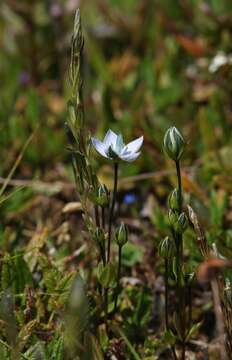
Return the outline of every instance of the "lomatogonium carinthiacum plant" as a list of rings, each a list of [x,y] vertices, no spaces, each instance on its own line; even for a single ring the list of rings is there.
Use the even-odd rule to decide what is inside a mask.
[[[105,158],[113,163],[114,173],[114,183],[112,197],[110,203],[108,218],[108,231],[107,235],[106,258],[106,263],[110,265],[111,255],[112,227],[114,217],[114,213],[117,194],[118,176],[118,172],[119,164],[124,161],[127,162],[132,162],[136,160],[139,156],[141,147],[143,143],[143,136],[140,137],[125,145],[122,135],[114,133],[112,130],[108,130],[105,136],[103,142],[95,138],[92,138],[92,143],[97,152]],[[121,263],[122,248],[127,241],[128,237],[128,232],[127,228],[125,224],[121,224],[116,231],[115,236],[116,242],[118,246],[118,258],[117,271],[116,290],[114,293],[114,311],[116,311],[119,291],[120,285]],[[107,295],[108,291],[106,291],[105,297],[106,305],[107,303]]]
[[[172,264],[173,273],[175,277],[176,285],[176,295],[178,304],[176,313],[174,317],[174,325],[176,332],[175,337],[181,345],[181,359],[184,360],[185,358],[186,342],[188,338],[191,325],[190,323],[191,319],[187,318],[187,302],[186,289],[189,285],[188,277],[184,270],[183,235],[188,226],[188,219],[184,211],[183,204],[182,184],[181,177],[180,161],[184,151],[185,146],[185,142],[182,135],[176,127],[171,127],[166,132],[164,138],[164,149],[167,154],[174,162],[176,167],[177,181],[177,188],[173,190],[169,197],[168,206],[169,204],[169,210],[168,214],[170,225],[172,238],[175,248],[174,255],[170,255],[166,249],[166,251],[169,260]],[[171,331],[169,326],[168,317],[168,307],[166,303],[166,324],[167,331]],[[163,246],[170,247],[170,241],[166,239]],[[173,353],[176,359],[175,349]],[[168,296],[166,296],[166,302],[168,301]],[[168,281],[167,280],[166,286],[167,288]],[[167,260],[167,256],[164,258]],[[190,311],[189,313],[188,312],[190,318]],[[166,266],[166,271],[168,271]]]
[[[68,109],[69,115],[67,121],[66,128],[69,141],[69,149],[71,154],[73,170],[78,194],[81,202],[83,213],[83,218],[87,229],[96,246],[99,256],[99,262],[106,266],[105,241],[105,212],[109,205],[109,193],[106,187],[99,182],[92,165],[90,153],[91,145],[91,138],[86,130],[85,123],[84,108],[82,96],[82,87],[83,83],[82,74],[82,55],[84,42],[82,32],[80,16],[80,11],[77,10],[75,17],[71,48],[71,60],[69,72],[70,94],[70,98],[68,104]],[[101,288],[99,285],[99,295],[96,291],[96,297],[103,300],[95,302],[104,308],[104,299],[101,292]],[[101,310],[97,313],[101,314]]]

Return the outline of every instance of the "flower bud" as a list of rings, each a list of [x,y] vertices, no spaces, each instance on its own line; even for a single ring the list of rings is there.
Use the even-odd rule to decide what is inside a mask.
[[[175,230],[179,233],[184,233],[185,229],[186,230],[188,226],[188,219],[185,213],[183,212],[179,215],[178,220],[176,224]]]
[[[178,221],[178,213],[170,209],[168,213],[168,217],[170,226],[175,227]]]
[[[102,206],[106,206],[108,204],[109,200],[109,194],[107,189],[105,185],[103,184],[102,184],[98,187],[97,191],[97,195],[96,200],[98,205]]]
[[[169,196],[168,201],[169,208],[174,211],[178,211],[179,207],[179,191],[175,188],[171,193]]]
[[[122,224],[116,229],[115,238],[117,244],[121,247],[125,245],[127,243],[128,239],[128,227],[124,223],[120,223]]]
[[[176,161],[180,160],[181,157],[183,153],[185,144],[183,137],[179,131],[176,127],[170,127],[166,132],[164,138],[164,149],[169,157],[173,160]]]
[[[173,242],[167,235],[161,242],[159,246],[159,255],[164,258],[169,259],[173,256],[174,252],[174,249]]]

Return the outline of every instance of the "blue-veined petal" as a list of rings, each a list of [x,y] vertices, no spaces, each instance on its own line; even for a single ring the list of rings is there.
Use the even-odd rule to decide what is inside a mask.
[[[140,137],[127,144],[124,148],[122,152],[123,153],[128,151],[134,153],[138,152],[140,149],[143,143],[143,136]]]
[[[106,148],[109,148],[110,144],[111,145],[115,146],[116,144],[117,138],[117,134],[116,134],[111,130],[109,129],[106,134],[104,138],[103,143],[105,144]]]
[[[107,150],[105,144],[103,143],[97,139],[95,138],[90,139],[92,140],[92,143],[97,152],[99,153],[103,156],[107,158],[108,158],[106,150]]]
[[[126,155],[120,154],[119,157],[123,160],[128,162],[132,162],[138,158],[140,154],[140,152],[135,152],[137,153],[131,153]]]
[[[117,137],[115,149],[116,149],[117,153],[121,153],[125,145],[124,146],[123,138],[121,134],[120,133]]]

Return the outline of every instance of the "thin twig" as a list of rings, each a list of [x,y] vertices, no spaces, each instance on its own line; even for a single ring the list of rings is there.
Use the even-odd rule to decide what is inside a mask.
[[[109,219],[108,238],[107,257],[107,262],[111,261],[110,260],[111,244],[111,239],[112,225],[114,213],[114,209],[116,201],[117,190],[118,176],[118,163],[115,163],[114,166],[114,185],[112,202],[110,210]]]
[[[7,177],[8,178],[5,178],[2,186],[0,189],[0,197],[1,197],[7,187],[8,186],[11,179],[14,173],[22,159],[25,152],[28,146],[32,140],[34,136],[35,132],[37,128],[33,131],[33,132],[29,137],[23,147],[20,153],[16,159]]]

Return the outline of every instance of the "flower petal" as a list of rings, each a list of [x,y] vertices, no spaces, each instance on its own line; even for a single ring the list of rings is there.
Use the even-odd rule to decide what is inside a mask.
[[[106,148],[109,148],[110,145],[116,145],[117,138],[117,134],[116,134],[111,130],[109,129],[106,134],[104,138],[103,143],[105,144]]]
[[[106,151],[106,147],[104,143],[103,143],[97,139],[95,138],[91,138],[92,143],[97,152],[101,154],[104,157],[108,158]]]
[[[135,153],[139,151],[143,143],[143,136],[140,137],[127,144],[124,148],[122,152],[122,153],[127,152],[131,152]]]
[[[114,146],[111,146],[113,150],[113,152],[114,150],[116,154],[118,154],[122,153],[123,147],[124,149],[124,144],[122,135],[120,134],[117,136],[116,143]]]
[[[126,155],[120,154],[119,157],[123,160],[128,162],[132,162],[138,158],[141,153],[142,152],[136,152],[134,153],[130,153]]]

